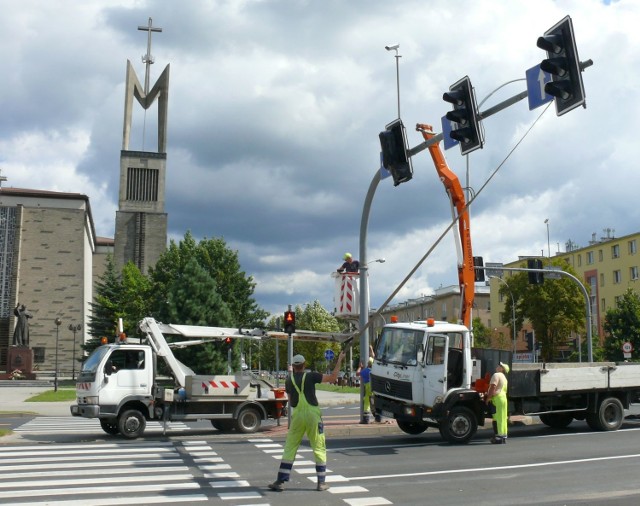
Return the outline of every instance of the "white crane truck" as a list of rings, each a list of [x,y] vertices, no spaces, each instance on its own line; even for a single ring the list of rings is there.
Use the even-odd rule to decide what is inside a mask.
[[[467,443],[489,416],[482,395],[488,390],[487,373],[492,372],[500,361],[509,362],[510,352],[495,350],[471,349],[471,335],[466,326],[430,320],[406,323],[391,323],[384,326],[376,347],[371,376],[374,412],[379,415],[395,419],[402,430],[409,434],[420,434],[430,427],[437,428],[444,439],[451,443]],[[592,430],[609,431],[618,430],[624,419],[624,410],[640,399],[640,364],[604,362],[600,363],[541,363],[529,364],[513,363],[508,378],[509,415],[537,415],[544,424],[556,428],[564,428],[574,420],[585,420]]]
[[[145,429],[147,420],[169,421],[210,420],[213,426],[220,430],[235,429],[245,434],[258,431],[262,420],[281,417],[285,412],[287,399],[283,389],[278,389],[264,379],[247,373],[231,375],[197,375],[188,367],[177,360],[171,349],[171,345],[182,346],[199,343],[204,339],[242,338],[247,339],[261,339],[265,335],[261,330],[245,331],[229,328],[162,324],[151,318],[144,318],[139,326],[144,336],[140,344],[126,343],[107,344],[99,347],[87,358],[76,381],[77,404],[71,406],[71,415],[89,418],[99,418],[101,426],[106,433],[132,439],[141,436]],[[174,383],[166,388],[159,383],[157,357],[164,359],[173,377]],[[164,336],[169,334],[200,339],[196,341],[183,341],[169,344]]]

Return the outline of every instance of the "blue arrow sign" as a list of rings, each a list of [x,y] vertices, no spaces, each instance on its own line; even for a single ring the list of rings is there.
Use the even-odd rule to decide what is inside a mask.
[[[552,80],[551,74],[543,71],[538,64],[526,71],[526,75],[529,109],[532,110],[545,104],[553,100],[554,96],[546,94],[544,88],[546,83]]]
[[[325,351],[325,359],[329,361],[333,359],[334,358],[334,354],[333,350],[329,349]]]
[[[452,122],[445,117],[447,116],[443,116],[441,120],[442,125],[443,141],[444,146],[445,150],[449,149],[458,145],[459,141],[451,138],[450,134],[452,130]]]
[[[381,151],[380,156],[380,169],[379,167],[380,174],[380,178],[381,180],[391,176],[391,174],[383,165],[383,155]]]

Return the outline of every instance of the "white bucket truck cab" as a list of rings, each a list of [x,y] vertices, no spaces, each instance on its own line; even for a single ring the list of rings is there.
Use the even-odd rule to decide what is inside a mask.
[[[265,332],[260,330],[246,331],[229,328],[163,324],[147,317],[138,324],[145,337],[137,344],[123,342],[100,346],[84,362],[76,383],[77,403],[71,407],[71,415],[89,418],[99,418],[102,429],[107,433],[133,439],[143,435],[148,420],[169,421],[210,420],[214,428],[221,430],[235,429],[244,433],[252,433],[258,430],[262,420],[280,418],[285,412],[287,401],[284,389],[276,388],[266,380],[247,371],[229,375],[199,375],[176,359],[170,346],[183,346],[227,338],[262,339]],[[158,357],[167,364],[174,383],[163,387],[158,376]],[[164,336],[169,334],[198,339],[194,341],[180,341],[169,344]]]

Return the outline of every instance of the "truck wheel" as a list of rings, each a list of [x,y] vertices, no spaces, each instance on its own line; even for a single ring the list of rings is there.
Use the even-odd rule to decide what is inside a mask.
[[[601,403],[597,413],[587,415],[587,423],[591,429],[604,431],[614,431],[619,429],[623,422],[624,418],[624,409],[620,400],[614,397],[604,399]]]
[[[142,435],[146,426],[146,422],[145,418],[141,412],[135,409],[131,409],[123,412],[118,419],[118,428],[120,433],[127,439],[134,439]]]
[[[110,435],[117,435],[119,432],[117,420],[105,419],[100,419],[100,425],[104,432]]]
[[[240,413],[236,422],[236,427],[239,432],[244,433],[253,433],[257,431],[260,427],[261,423],[261,417],[259,412],[254,408],[250,407],[248,408],[244,408]]]
[[[401,420],[397,420],[397,424],[400,429],[404,432],[411,435],[417,435],[422,433],[428,428],[425,424],[418,422],[405,421]]]
[[[450,443],[457,444],[467,443],[477,431],[477,421],[475,416],[469,408],[462,406],[456,406],[451,409],[447,418],[441,421],[439,430],[442,437]]]
[[[211,420],[211,423],[214,428],[220,431],[224,431],[227,432],[233,430],[235,426],[235,421],[233,420],[229,420],[226,419],[222,420]]]
[[[560,429],[566,428],[573,420],[573,416],[568,413],[548,413],[539,415],[541,422],[548,426],[548,427]]]

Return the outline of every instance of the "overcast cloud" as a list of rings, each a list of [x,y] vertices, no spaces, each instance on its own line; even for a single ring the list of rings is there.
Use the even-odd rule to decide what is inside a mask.
[[[640,110],[640,2],[583,0],[530,1],[366,0],[90,1],[0,0],[0,51],[4,78],[0,91],[0,166],[9,186],[85,193],[89,196],[98,235],[114,237],[123,118],[126,60],[130,59],[141,82],[145,82],[141,56],[146,52],[147,34],[136,29],[150,18],[163,32],[153,34],[151,84],[170,63],[169,120],[166,205],[170,238],[180,240],[188,229],[198,238],[222,237],[239,255],[243,269],[257,281],[256,300],[272,313],[317,299],[329,310],[333,309],[333,272],[347,250],[358,256],[360,219],[367,189],[379,166],[379,132],[397,116],[395,55],[384,47],[399,42],[401,110],[412,147],[423,139],[412,127],[417,123],[433,124],[440,132],[440,118],[450,109],[441,96],[458,79],[469,74],[479,102],[504,82],[521,78],[546,55],[536,47],[536,39],[567,14],[572,16],[580,57],[595,63],[583,73],[588,105],[558,118],[552,105],[470,207],[474,253],[489,262],[506,262],[547,251],[547,217],[552,252],[564,251],[567,239],[585,247],[593,234],[612,227],[617,237],[639,231],[637,153]],[[427,151],[414,157],[414,180],[394,188],[390,179],[380,182],[369,218],[368,258],[388,260],[370,265],[371,304],[380,305],[451,222],[449,203]],[[477,191],[545,108],[529,111],[526,100],[484,121],[486,147],[470,156],[470,185]],[[430,294],[435,288],[457,283],[455,252],[451,236],[446,237],[395,300]],[[144,115],[136,103],[130,149],[156,150],[156,107]],[[484,103],[483,110],[527,88],[523,80],[504,87]],[[450,166],[465,185],[466,162],[457,148],[445,152]]]

